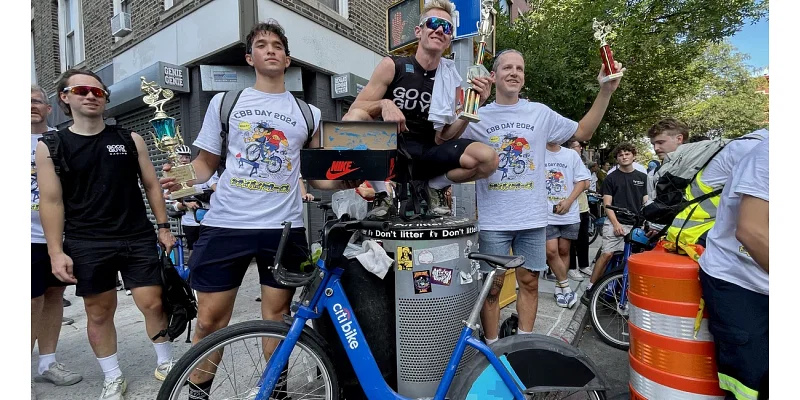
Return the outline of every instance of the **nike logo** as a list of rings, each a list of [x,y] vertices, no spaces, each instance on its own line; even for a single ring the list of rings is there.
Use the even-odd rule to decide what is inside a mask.
[[[330,167],[326,173],[326,178],[329,180],[335,180],[340,178],[350,173],[360,169],[360,167],[352,168],[352,161],[333,161]]]

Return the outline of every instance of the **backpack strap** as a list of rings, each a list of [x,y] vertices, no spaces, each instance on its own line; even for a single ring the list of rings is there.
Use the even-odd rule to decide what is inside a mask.
[[[307,139],[304,144],[303,148],[307,147],[311,141],[315,131],[314,120],[312,111],[309,105],[303,100],[295,96],[296,103],[300,109],[307,126],[308,133],[307,134]]]
[[[69,172],[69,167],[64,161],[61,152],[61,138],[57,131],[50,131],[43,134],[38,140],[45,143],[48,148],[50,154],[49,158],[52,160],[55,172],[57,176],[60,176],[61,172]]]
[[[220,108],[220,115],[221,129],[220,134],[222,141],[219,164],[217,170],[219,176],[221,176],[226,167],[226,162],[228,147],[229,120],[233,110],[243,90],[242,88],[238,90],[225,92],[223,95]]]

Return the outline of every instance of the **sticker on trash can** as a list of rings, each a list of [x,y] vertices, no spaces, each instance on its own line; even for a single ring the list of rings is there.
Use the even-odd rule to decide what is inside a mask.
[[[413,267],[413,263],[412,259],[413,251],[411,247],[397,246],[397,271],[412,271]]]
[[[473,278],[471,274],[468,273],[463,271],[459,271],[460,279],[460,284],[464,285],[465,284],[469,284],[473,282]]]
[[[448,245],[433,247],[422,250],[418,250],[414,252],[415,257],[417,262],[421,264],[427,264],[440,263],[448,261],[455,260],[460,258],[459,247],[459,243],[453,243]]]
[[[414,285],[414,289],[416,294],[427,293],[431,293],[432,289],[430,279],[430,274],[428,270],[422,271],[417,271],[413,273]]]
[[[430,280],[432,284],[436,284],[441,285],[448,286],[451,284],[453,276],[453,270],[448,268],[438,267],[432,267],[431,272]]]

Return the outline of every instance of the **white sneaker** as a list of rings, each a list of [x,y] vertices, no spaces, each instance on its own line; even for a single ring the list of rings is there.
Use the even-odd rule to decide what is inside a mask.
[[[571,268],[568,272],[568,277],[573,280],[579,282],[583,282],[584,278],[581,273],[577,270]]]
[[[103,389],[99,398],[99,400],[124,400],[124,394],[127,388],[127,382],[123,376],[120,376],[110,382],[104,382]]]
[[[579,271],[584,274],[588,276],[591,276],[593,272],[593,267],[587,267],[583,268],[580,268]]]
[[[154,373],[155,378],[160,381],[164,381],[174,365],[174,360],[170,360],[158,365]]]

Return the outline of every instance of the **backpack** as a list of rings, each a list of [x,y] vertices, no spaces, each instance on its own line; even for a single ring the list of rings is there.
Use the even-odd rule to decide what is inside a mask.
[[[226,167],[226,162],[228,146],[229,121],[233,110],[243,90],[243,88],[235,91],[229,91],[224,93],[222,99],[220,109],[220,114],[221,128],[220,135],[222,139],[222,145],[219,164],[217,171],[220,178]],[[315,130],[314,123],[313,114],[309,105],[303,100],[293,96],[297,104],[301,111],[307,126],[308,131],[307,138],[303,147],[307,147],[311,140]]]
[[[168,326],[150,339],[155,340],[165,335],[171,342],[179,336],[188,328],[186,343],[190,343],[191,327],[191,322],[197,315],[197,303],[193,293],[188,283],[182,279],[166,252],[161,251],[160,262],[162,281],[162,306],[167,318]]]
[[[648,178],[648,203],[642,207],[642,215],[648,221],[658,224],[668,225],[664,228],[666,230],[678,214],[687,207],[719,195],[724,191],[722,187],[691,200],[685,198],[686,188],[693,183],[700,171],[704,169],[725,146],[732,141],[731,139],[715,139],[680,145],[675,151],[668,154],[661,165]],[[760,139],[761,138],[752,136],[738,138],[732,140]]]
[[[69,172],[69,168],[67,162],[63,159],[61,143],[61,137],[57,131],[50,131],[42,135],[39,141],[44,142],[48,148],[50,155],[49,157],[53,162],[56,175],[60,176],[61,172]],[[138,152],[134,141],[131,135],[131,131],[118,126],[110,125],[125,143],[127,149],[132,149],[128,153],[136,163],[138,171]]]

